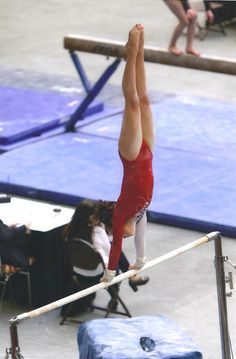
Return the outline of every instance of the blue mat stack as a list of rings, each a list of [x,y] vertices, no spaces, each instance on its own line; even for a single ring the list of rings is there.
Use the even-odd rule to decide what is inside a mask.
[[[147,359],[202,359],[202,355],[192,340],[178,325],[168,318],[164,316],[143,316],[129,319],[102,319],[92,320],[80,325],[78,333],[78,343],[80,355],[80,359]],[[140,343],[140,338],[147,338],[152,341],[153,346],[145,348],[150,350],[149,352],[144,350]]]
[[[31,89],[8,87],[0,87],[0,153],[18,146],[24,142],[21,141],[31,142],[31,140],[44,134],[48,134],[52,130],[60,128],[74,111],[81,101],[81,96],[63,93],[36,89]],[[85,113],[86,117],[103,110],[103,103],[94,102],[92,106],[89,107]]]

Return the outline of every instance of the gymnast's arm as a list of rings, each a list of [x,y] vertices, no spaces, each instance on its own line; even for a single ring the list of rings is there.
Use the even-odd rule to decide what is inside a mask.
[[[117,206],[116,208],[113,216],[112,231],[113,238],[112,242],[109,256],[108,267],[104,272],[103,276],[102,281],[110,281],[115,277],[116,273],[116,269],[118,265],[119,260],[121,253],[123,236],[125,221],[125,219],[119,216],[117,212]]]
[[[145,265],[146,261],[146,242],[145,237],[147,221],[146,210],[145,212],[138,222],[137,221],[135,232],[134,241],[136,252],[136,259],[135,263],[132,267],[137,269],[142,267]]]

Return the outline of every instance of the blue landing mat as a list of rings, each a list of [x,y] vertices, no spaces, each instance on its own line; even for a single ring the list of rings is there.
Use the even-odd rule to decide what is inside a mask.
[[[97,199],[101,198],[115,200],[119,194],[122,175],[122,168],[117,152],[117,141],[100,137],[77,133],[68,133],[29,145],[20,148],[6,153],[0,156],[0,191],[9,192],[39,199],[74,205],[82,198],[87,197]],[[228,161],[212,156],[156,146],[154,154],[155,191],[149,214],[149,219],[154,222],[159,222],[202,231],[220,230],[224,235],[234,236],[236,232],[236,213],[233,209],[236,202],[236,191],[235,187],[236,175],[236,162]]]
[[[44,140],[53,136],[59,135],[64,133],[65,132],[65,128],[61,125],[62,126],[57,126],[57,127],[42,133],[40,136],[35,136],[16,142],[12,144],[2,145],[0,143],[0,154],[11,150],[16,149],[25,145],[31,144],[39,141]],[[76,124],[76,130],[77,130],[84,127],[91,123],[95,123],[101,120],[105,120],[107,118],[111,116],[114,116],[122,113],[121,109],[118,107],[111,107],[107,105],[104,102],[103,106],[103,110],[98,112],[94,114],[91,114],[85,117],[82,121],[78,121]]]
[[[75,110],[79,104],[82,98],[74,95],[63,94],[58,92],[52,92],[40,90],[8,87],[0,87],[0,145],[10,145],[28,138],[40,135],[45,132],[61,126]],[[104,104],[96,102],[90,106],[85,114],[87,116],[102,110]]]
[[[176,96],[171,98],[167,98],[156,104],[152,105],[153,115],[154,115],[157,141],[158,145],[185,151],[208,153],[214,154],[219,150],[219,157],[233,157],[236,151],[236,125],[236,105],[230,103],[188,96]],[[118,139],[122,119],[120,115],[117,115],[99,122],[89,124],[79,130],[81,132],[106,138]]]
[[[236,187],[235,130],[236,110],[235,105],[229,103],[188,97],[172,97],[153,106],[157,131],[157,140],[154,152],[155,189],[153,200],[149,209],[149,220],[156,222],[207,232],[214,230],[219,230],[225,235],[236,236],[236,213],[235,209],[236,197]],[[73,205],[77,204],[78,200],[85,197],[97,199],[101,198],[115,200],[119,194],[122,175],[122,169],[117,152],[117,139],[120,127],[121,115],[84,125],[79,128],[77,133],[67,133],[11,151],[0,156],[0,191],[20,194],[24,196]]]

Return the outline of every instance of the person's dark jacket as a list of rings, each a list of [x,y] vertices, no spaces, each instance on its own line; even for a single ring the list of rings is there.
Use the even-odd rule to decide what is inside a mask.
[[[26,235],[27,227],[24,225],[17,227],[10,227],[5,224],[0,219],[0,255],[2,264],[10,264],[14,266],[24,267],[28,267],[28,252],[27,248],[28,244],[28,236]]]

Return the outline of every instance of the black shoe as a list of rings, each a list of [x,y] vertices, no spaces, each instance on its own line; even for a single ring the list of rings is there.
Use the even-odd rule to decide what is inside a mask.
[[[138,278],[140,279],[136,279],[130,278],[129,280],[129,284],[132,289],[136,292],[138,290],[137,286],[145,285],[147,282],[148,284],[148,282],[150,278],[147,276],[143,277]]]

